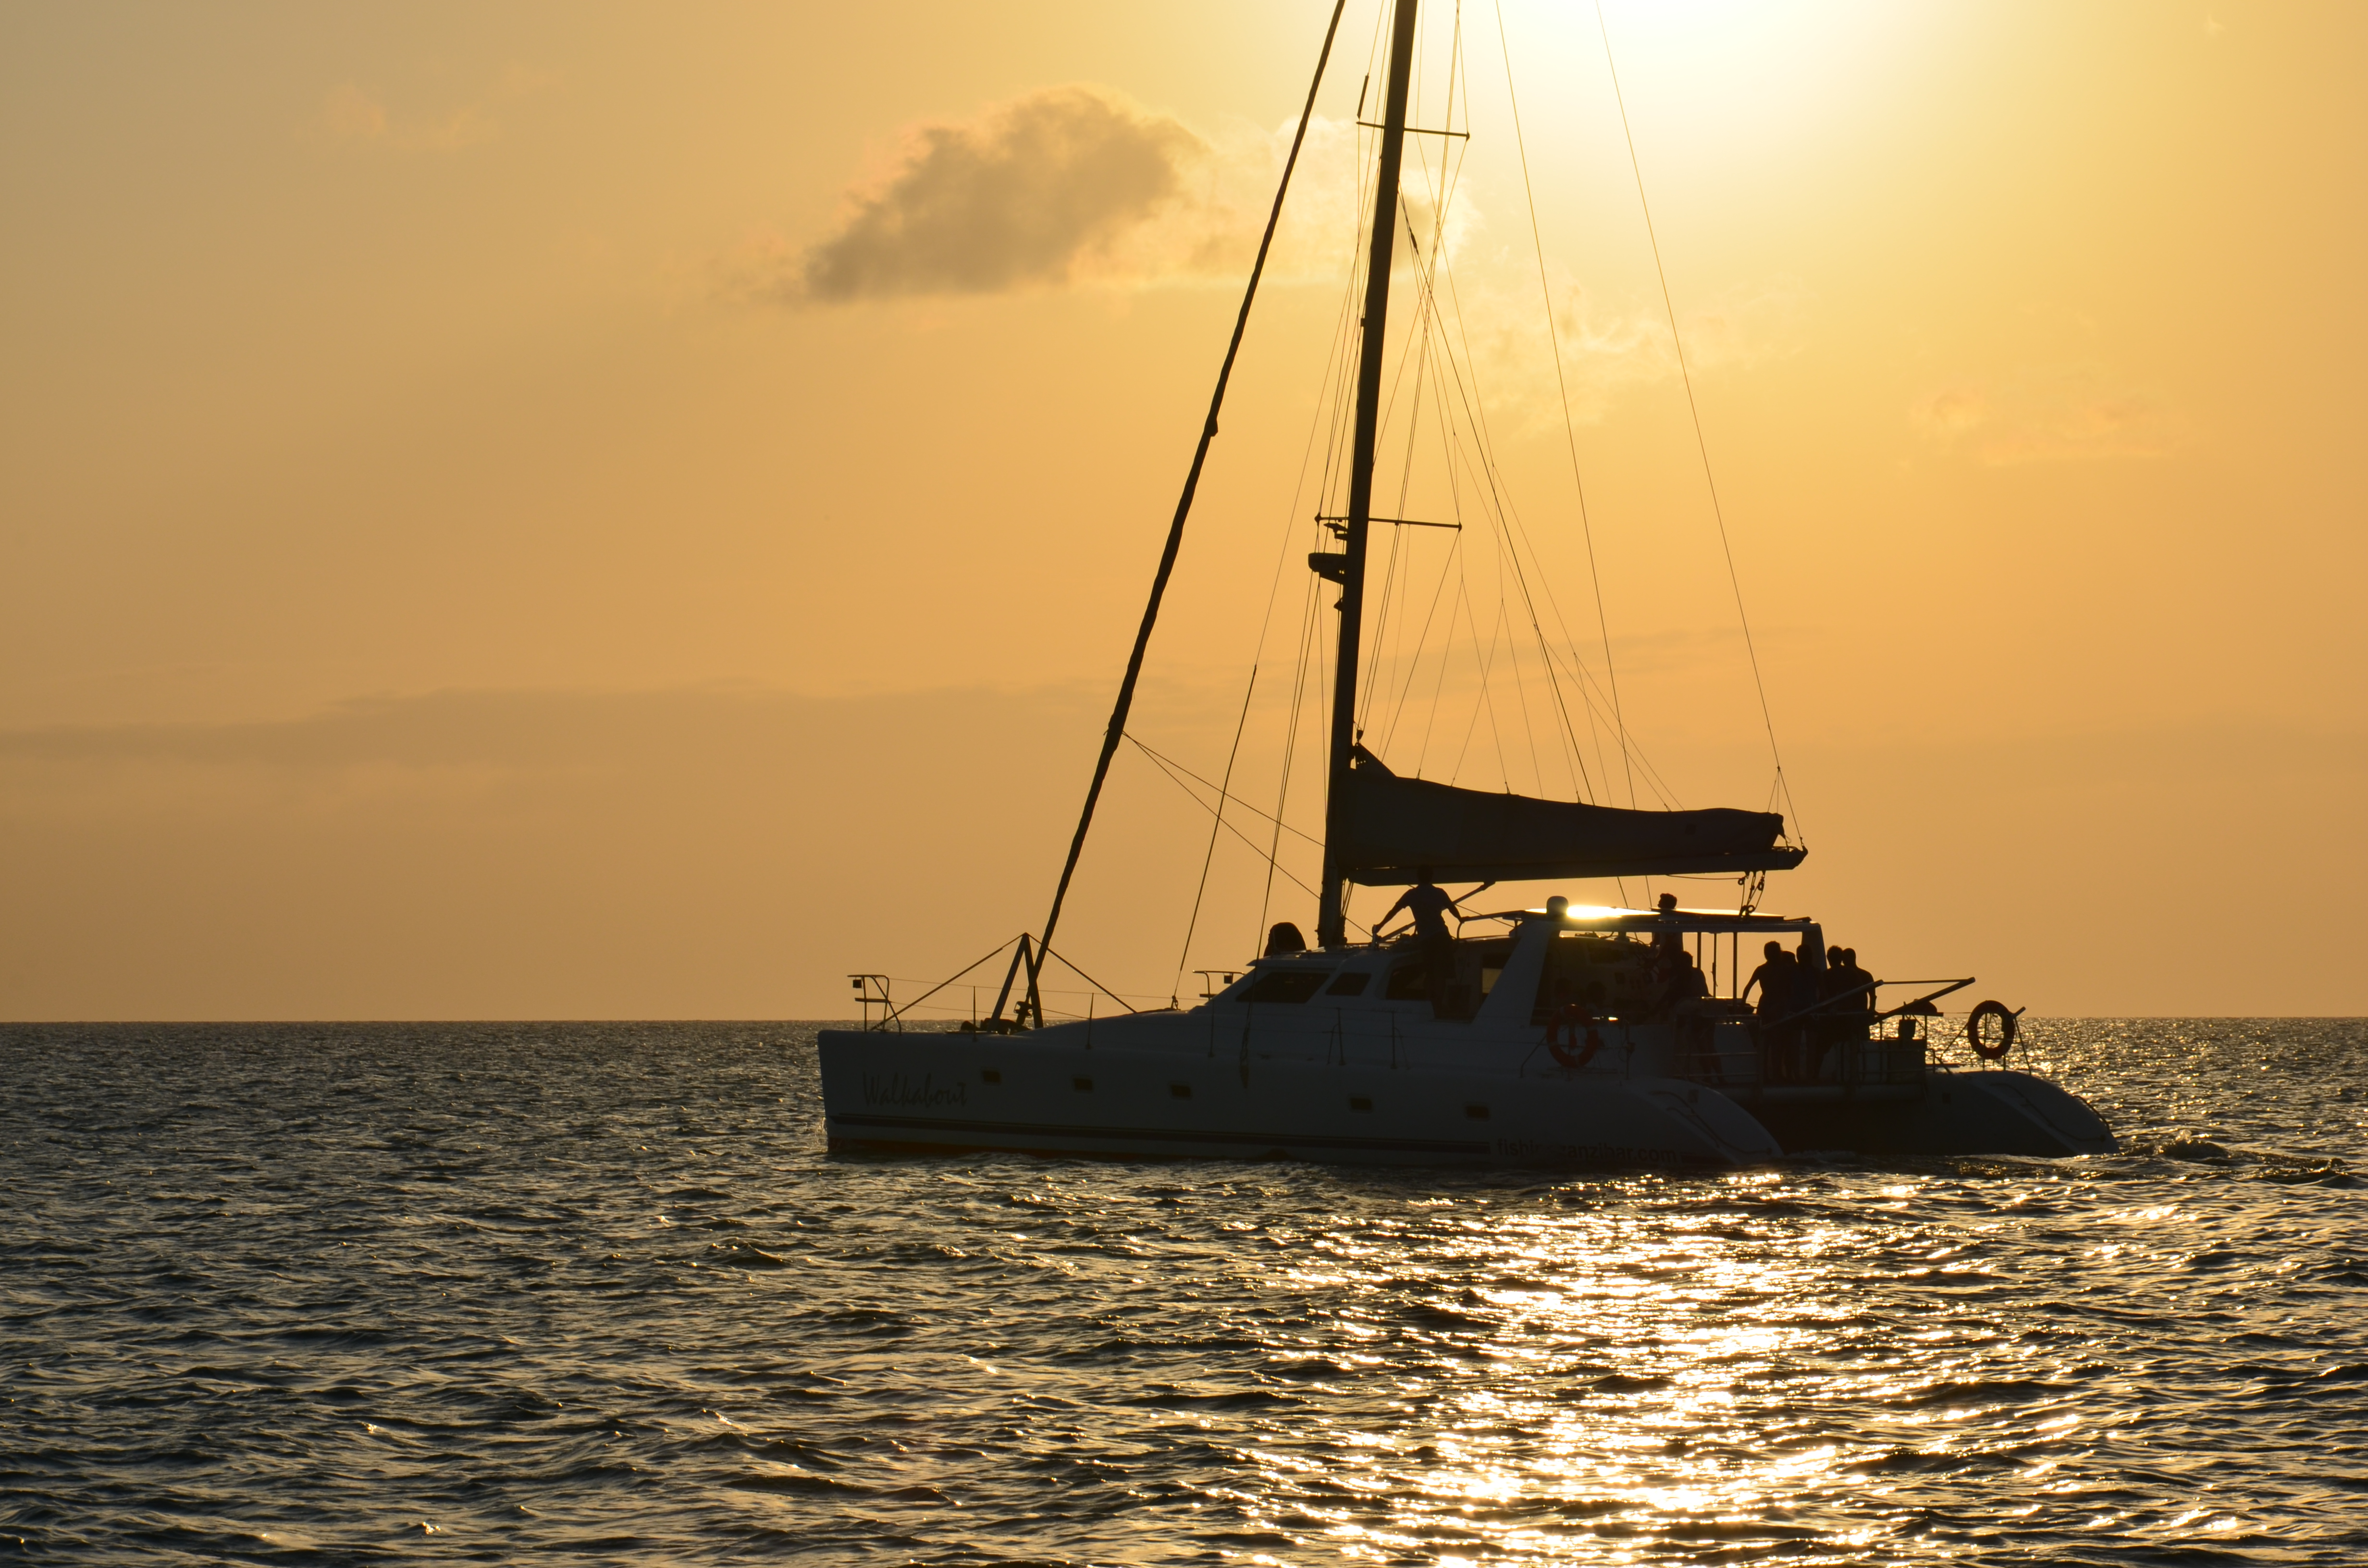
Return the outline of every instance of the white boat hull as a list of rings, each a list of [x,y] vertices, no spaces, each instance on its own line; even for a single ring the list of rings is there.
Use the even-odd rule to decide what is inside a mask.
[[[1369,948],[1267,960],[1203,1006],[1010,1032],[823,1030],[819,1043],[827,1138],[833,1149],[898,1153],[1007,1151],[1057,1156],[1286,1159],[1384,1165],[1488,1165],[1543,1168],[1657,1165],[1723,1169],[1765,1163],[1802,1150],[2060,1156],[2110,1152],[2112,1135],[2078,1098],[2025,1074],[1927,1071],[1919,1044],[1863,1040],[1827,1057],[1835,1080],[1769,1084],[1753,1028],[1713,1005],[1682,1023],[1604,1021],[1556,1044],[1543,1022],[1552,926],[1537,921],[1497,947],[1468,1017],[1450,1017],[1402,986],[1405,949]]]
[[[1324,1062],[1113,1046],[1106,1038],[1089,1047],[1075,1024],[1019,1036],[825,1030],[820,1046],[828,1140],[833,1149],[908,1153],[996,1150],[1064,1156],[1285,1159],[1386,1165],[1490,1165],[1531,1167],[1675,1165],[1728,1168],[1776,1159],[1782,1150],[1760,1124],[1720,1093],[1683,1080],[1563,1072],[1514,1074]]]

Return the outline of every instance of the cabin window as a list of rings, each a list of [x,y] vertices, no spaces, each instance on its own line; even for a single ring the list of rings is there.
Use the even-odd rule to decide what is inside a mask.
[[[1370,972],[1365,971],[1346,971],[1338,975],[1326,989],[1326,994],[1344,996],[1358,996],[1365,991],[1371,978]]]
[[[1393,1001],[1413,1001],[1427,1000],[1429,995],[1426,967],[1419,959],[1401,960],[1394,965],[1389,971],[1385,997]]]
[[[1353,1096],[1349,1098],[1349,1109],[1358,1112],[1371,1112],[1372,1108],[1372,1101],[1370,1096]]]
[[[980,1075],[983,1083],[990,1085],[999,1085],[1001,1081],[1001,1075],[999,1070],[992,1068],[982,1068]]]
[[[1482,1120],[1490,1119],[1490,1108],[1485,1103],[1467,1103],[1463,1110],[1468,1119]]]
[[[1315,995],[1329,971],[1300,969],[1280,969],[1266,972],[1249,986],[1243,997],[1246,1002],[1264,1004],[1303,1004]]]
[[[1090,1092],[1094,1086],[1093,1078],[1081,1076],[1073,1079],[1073,1085],[1076,1090],[1081,1092]]]
[[[1182,1099],[1190,1099],[1192,1096],[1191,1085],[1181,1083],[1173,1083],[1168,1086],[1172,1097]]]

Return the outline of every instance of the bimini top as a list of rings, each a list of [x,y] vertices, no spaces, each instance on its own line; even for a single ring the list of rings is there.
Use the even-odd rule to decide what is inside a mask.
[[[1474,790],[1396,775],[1359,745],[1348,773],[1338,855],[1349,880],[1363,885],[1409,884],[1422,881],[1522,881],[1774,870],[1798,866],[1806,850],[1781,844],[1782,814],[1721,808],[1660,812],[1631,810]]]

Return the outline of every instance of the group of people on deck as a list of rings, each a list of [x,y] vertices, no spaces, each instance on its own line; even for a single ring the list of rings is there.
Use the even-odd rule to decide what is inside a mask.
[[[1751,1006],[1770,1076],[1796,1080],[1816,1078],[1832,1047],[1850,1039],[1865,1040],[1877,1014],[1875,977],[1858,965],[1854,949],[1825,947],[1813,937],[1804,937],[1796,952],[1774,939],[1765,943],[1764,957],[1738,994]],[[1646,1018],[1666,1018],[1711,995],[1709,984],[1674,921],[1676,898],[1662,893],[1656,912],[1669,923],[1652,937]],[[1445,917],[1459,913],[1458,901],[1425,879],[1400,897],[1376,926],[1377,931],[1402,911],[1411,915],[1434,1006],[1442,1004],[1455,949]],[[1589,984],[1579,1005],[1601,1006],[1603,986]],[[1289,927],[1290,939],[1298,945],[1296,927]]]
[[[1764,961],[1753,971],[1739,995],[1752,1002],[1766,1058],[1774,1076],[1815,1078],[1827,1051],[1849,1038],[1864,1039],[1876,1013],[1874,976],[1858,966],[1854,949],[1825,949],[1804,938],[1798,952],[1789,951],[1774,939],[1764,944]]]

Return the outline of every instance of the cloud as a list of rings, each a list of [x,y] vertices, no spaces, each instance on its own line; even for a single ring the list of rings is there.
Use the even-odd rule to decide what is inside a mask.
[[[915,295],[982,293],[1064,282],[1121,234],[1177,198],[1185,168],[1208,157],[1209,144],[1178,120],[1144,111],[1115,94],[1084,85],[1042,90],[1001,108],[973,124],[924,126],[913,133],[901,163],[883,182],[854,195],[837,232],[789,261],[768,290],[778,297],[835,302]]]
[[[1256,252],[1297,124],[1235,124],[1207,133],[1099,85],[1075,85],[1037,91],[964,123],[917,126],[882,176],[851,189],[833,232],[805,245],[757,238],[717,263],[719,291],[735,301],[809,307],[930,296],[979,295],[1029,289],[1239,288]],[[1467,343],[1492,410],[1534,426],[1560,422],[1562,401],[1527,239],[1499,256],[1486,245],[1489,228],[1469,182],[1459,183],[1441,224],[1432,187],[1440,171],[1410,160],[1401,189],[1406,221],[1395,251],[1401,275],[1446,256],[1453,285],[1441,278],[1440,297],[1460,358]],[[1370,141],[1353,121],[1311,119],[1265,276],[1269,285],[1345,283],[1361,254],[1360,188],[1370,178]],[[1675,343],[1657,299],[1612,307],[1559,270],[1551,282],[1551,309],[1573,416],[1600,419],[1625,389],[1677,379]],[[1798,343],[1802,292],[1793,279],[1777,278],[1716,297],[1681,319],[1687,363],[1698,373],[1788,353]]]
[[[2096,364],[2028,368],[1993,382],[1968,381],[1943,388],[1914,402],[1907,410],[1910,426],[1930,443],[1947,450],[1965,452],[1990,467],[2036,462],[2162,456],[2176,446],[2182,431],[2178,415],[2158,393],[2116,383]]]
[[[1061,287],[1121,289],[1240,283],[1261,233],[1297,121],[1269,129],[1238,124],[1212,137],[1100,85],[1074,85],[1036,91],[967,123],[922,125],[909,131],[894,165],[882,177],[849,190],[835,232],[807,245],[761,237],[720,262],[723,292],[740,300],[802,306]],[[1313,119],[1267,274],[1271,282],[1339,279],[1354,257],[1360,156],[1355,125]],[[1447,240],[1454,244],[1469,226],[1469,213],[1451,213]],[[1417,210],[1417,225],[1429,235],[1429,216]]]

